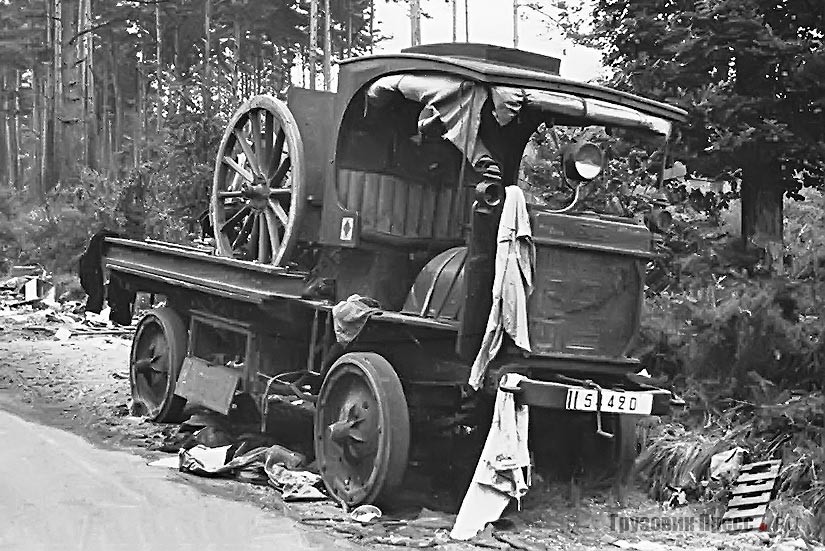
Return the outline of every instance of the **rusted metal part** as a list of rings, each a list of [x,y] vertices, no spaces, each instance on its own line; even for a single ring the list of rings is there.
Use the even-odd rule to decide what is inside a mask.
[[[428,262],[418,275],[409,293],[402,310],[403,313],[438,319],[459,320],[464,291],[464,264],[467,252],[466,247],[457,247],[446,251],[438,255]]]
[[[183,397],[189,402],[200,405],[224,415],[228,414],[242,375],[241,370],[218,365],[213,365],[202,359],[189,356],[183,362],[175,391],[176,395]]]

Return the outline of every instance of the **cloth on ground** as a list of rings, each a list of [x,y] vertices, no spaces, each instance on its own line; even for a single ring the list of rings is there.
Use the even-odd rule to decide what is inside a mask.
[[[263,472],[267,477],[269,484],[280,491],[285,501],[310,500],[326,500],[326,496],[319,488],[322,479],[318,474],[300,470],[292,470],[301,466],[305,460],[303,456],[278,445],[267,447],[258,447],[235,457],[231,458],[233,445],[229,445],[211,448],[201,445],[197,445],[187,450],[182,448],[179,452],[179,470],[203,476],[215,476],[237,474],[241,479],[258,480],[253,474]]]
[[[529,218],[523,191],[517,186],[506,186],[505,191],[505,200],[498,229],[492,306],[481,346],[473,364],[468,383],[476,390],[481,386],[487,366],[500,349],[505,331],[510,335],[517,346],[529,352],[530,348],[527,320],[527,301],[533,290],[535,254]]]
[[[528,442],[529,406],[516,404],[514,394],[502,389],[516,387],[524,377],[517,374],[506,374],[502,379],[497,392],[491,427],[469,488],[461,506],[450,536],[457,540],[467,540],[473,538],[490,522],[498,520],[510,500],[514,498],[519,501],[527,491],[531,481],[530,462]]]
[[[182,448],[179,453],[180,471],[206,476],[215,476],[229,473],[263,459],[269,449],[263,447],[257,448],[237,457],[231,459],[227,456],[231,455],[231,445],[209,448],[203,445],[197,445],[187,450]]]
[[[359,334],[371,316],[381,311],[380,304],[374,299],[355,294],[350,296],[346,301],[342,301],[335,305],[332,311],[333,315],[334,327],[337,342],[346,345],[353,341]]]
[[[321,476],[307,471],[292,471],[280,464],[267,462],[265,465],[265,471],[269,479],[269,484],[281,492],[284,501],[297,501],[323,500],[327,497],[321,490],[316,487],[321,483]]]

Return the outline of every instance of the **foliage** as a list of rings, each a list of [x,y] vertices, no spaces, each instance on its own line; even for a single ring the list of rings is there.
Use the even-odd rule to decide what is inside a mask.
[[[0,0],[0,116],[0,269],[16,262],[34,260],[58,269],[74,270],[74,261],[90,235],[103,226],[133,236],[185,241],[193,230],[198,216],[207,209],[218,142],[228,117],[244,98],[265,92],[283,98],[295,74],[306,73],[309,20],[308,0],[184,0],[177,2],[54,0]],[[331,61],[366,52],[378,34],[371,21],[371,0],[333,0],[331,7]],[[320,16],[318,37],[323,37],[324,18]],[[88,21],[78,15],[88,9],[92,12]],[[54,43],[58,32],[63,34],[60,46]]]
[[[825,451],[825,329],[821,322],[825,314],[821,268],[824,256],[820,236],[825,235],[824,199],[820,193],[805,191],[805,200],[786,202],[785,273],[778,276],[759,268],[759,257],[741,248],[741,242],[725,233],[731,229],[720,216],[703,215],[682,204],[666,239],[673,253],[655,291],[646,298],[640,353],[650,373],[667,377],[688,407],[658,429],[638,463],[654,496],[663,497],[669,485],[685,488],[695,497],[713,501],[724,500],[725,486],[703,484],[711,455],[740,445],[748,451],[750,460],[783,459],[778,493],[783,507],[772,507],[771,529],[825,540]]]
[[[777,487],[777,503],[772,504],[770,529],[783,533],[825,540],[825,451],[823,444],[823,424],[825,420],[825,395],[821,392],[806,394],[792,394],[769,384],[750,395],[751,402],[744,402],[720,414],[707,417],[702,428],[688,428],[684,423],[674,422],[661,425],[640,457],[637,466],[642,472],[653,496],[660,499],[676,489],[695,499],[708,503],[723,502],[729,497],[729,481],[713,481],[709,479],[710,460],[714,454],[740,447],[746,449],[748,462],[776,459],[782,460]]]
[[[575,195],[575,187],[563,177],[562,151],[574,143],[586,141],[599,145],[605,156],[605,165],[602,175],[582,189],[579,209],[625,217],[639,217],[654,210],[666,197],[660,192],[658,183],[664,140],[613,128],[608,132],[605,128],[594,126],[585,128],[541,125],[531,138],[521,163],[520,184],[530,195],[532,201],[558,209],[565,207],[571,203]]]
[[[102,228],[119,232],[128,237],[142,239],[146,237],[175,242],[187,242],[194,232],[198,216],[207,209],[211,189],[212,159],[204,159],[203,150],[216,150],[223,124],[220,120],[195,114],[181,114],[169,120],[163,141],[147,141],[144,146],[148,159],[116,180],[89,168],[83,168],[79,179],[60,184],[48,192],[42,201],[33,201],[25,195],[8,192],[7,201],[0,201],[0,233],[4,238],[0,243],[3,258],[10,264],[20,262],[37,262],[57,271],[74,271],[77,259],[85,248],[91,235]],[[206,144],[199,148],[192,144]]]
[[[775,211],[782,203],[766,201],[763,192],[796,194],[802,186],[821,186],[825,167],[825,117],[823,89],[825,74],[823,34],[825,14],[803,0],[772,2],[757,0],[597,0],[587,21],[593,21],[593,28],[580,34],[579,40],[604,49],[606,64],[613,70],[608,84],[685,107],[690,112],[690,124],[682,130],[682,142],[676,154],[686,161],[691,170],[706,177],[731,181],[742,179],[744,232],[747,237],[759,230],[775,230],[763,220],[754,220],[750,213],[767,207]]]

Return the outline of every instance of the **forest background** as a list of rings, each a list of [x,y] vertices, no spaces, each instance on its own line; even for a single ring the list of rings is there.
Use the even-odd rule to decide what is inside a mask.
[[[825,539],[825,303],[825,200],[822,195],[825,150],[825,4],[816,0],[599,0],[568,4],[555,0],[553,30],[604,52],[605,84],[683,106],[691,116],[669,155],[683,166],[659,187],[652,166],[662,163],[642,150],[624,150],[610,158],[612,174],[621,174],[599,196],[605,205],[645,221],[656,234],[660,258],[648,266],[643,330],[637,352],[652,375],[681,392],[689,406],[656,430],[641,462],[652,492],[660,498],[673,487],[698,495],[709,490],[701,484],[713,453],[735,446],[746,447],[752,459],[783,458],[776,526]],[[261,92],[283,97],[290,85],[330,87],[336,60],[370,52],[381,38],[373,0],[0,0],[0,272],[16,263],[37,262],[58,273],[72,271],[91,234],[101,227],[115,228],[131,237],[187,242],[197,230],[197,218],[207,206],[215,154],[225,121],[241,100]],[[539,190],[554,167],[551,140],[539,133],[524,166],[524,176]],[[417,0],[410,0],[412,39],[421,16]],[[545,2],[515,1],[516,27],[519,6],[543,11]]]

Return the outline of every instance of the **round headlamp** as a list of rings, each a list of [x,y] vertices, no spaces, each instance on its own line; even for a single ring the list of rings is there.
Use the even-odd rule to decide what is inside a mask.
[[[563,160],[565,174],[568,179],[579,181],[585,181],[594,179],[602,172],[604,158],[602,150],[595,144],[588,142],[571,144],[564,153]]]

